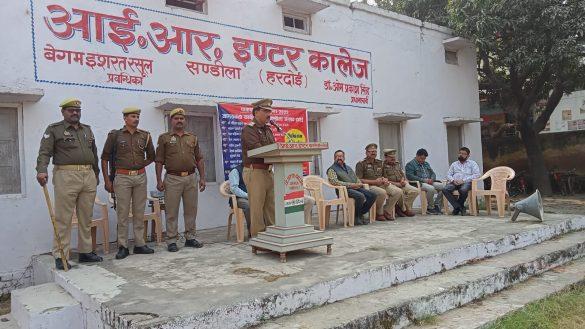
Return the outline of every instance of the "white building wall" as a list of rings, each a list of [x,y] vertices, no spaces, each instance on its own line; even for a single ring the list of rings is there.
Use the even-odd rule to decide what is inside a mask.
[[[402,112],[422,114],[422,118],[403,123],[404,159],[411,160],[417,148],[424,147],[430,152],[429,160],[437,173],[443,175],[448,169],[445,117],[479,117],[478,91],[474,48],[468,47],[458,52],[459,65],[445,64],[442,40],[452,37],[447,29],[435,26],[421,27],[420,21],[359,4],[349,7],[349,2],[338,0],[329,2],[330,6],[312,16],[312,34],[306,35],[283,31],[281,7],[271,0],[208,0],[208,15],[166,7],[163,0],[119,0],[120,3],[133,4],[144,7],[292,37],[371,51],[372,109],[279,100],[275,105],[307,108],[311,111],[322,111],[329,107],[341,112],[320,120],[321,140],[329,142],[331,148],[323,153],[323,167],[327,168],[332,161],[333,150],[346,149],[347,161],[352,166],[364,156],[363,146],[371,142],[378,142],[378,122],[372,117],[375,112]],[[24,103],[22,113],[23,183],[23,194],[18,196],[0,196],[0,207],[3,211],[0,235],[0,274],[21,272],[29,263],[32,255],[47,252],[51,249],[52,231],[41,191],[35,179],[35,168],[39,142],[46,125],[62,119],[58,106],[63,97],[78,96],[83,102],[82,122],[92,125],[100,154],[108,130],[122,126],[121,109],[130,105],[142,108],[141,127],[150,131],[155,136],[165,131],[164,113],[155,107],[155,102],[172,96],[156,93],[127,91],[36,82],[33,64],[31,26],[31,4],[27,1],[1,1],[0,6],[0,25],[3,29],[0,62],[0,86],[21,89],[42,88],[45,95],[36,103]],[[226,202],[217,191],[217,183],[209,183],[205,192],[199,195],[198,229],[226,225],[227,211]],[[468,124],[464,130],[464,142],[472,151],[473,158],[481,165],[480,124]],[[243,81],[235,87],[229,87],[233,95],[252,94],[276,98],[287,96],[255,89],[253,84]],[[54,2],[68,8],[83,5],[85,9],[104,5],[96,1],[55,0]],[[97,45],[95,52],[120,51],[116,45]],[[155,190],[154,165],[148,168],[149,190]],[[242,101],[189,96],[182,97],[210,101]],[[158,74],[157,79],[176,79],[173,75]],[[106,199],[103,183],[98,189],[100,198]],[[161,16],[161,22],[172,25],[172,18]],[[43,45],[37,45],[37,58],[41,58]],[[221,168],[221,154],[216,154],[217,168]],[[115,228],[115,216],[112,211],[110,227]],[[90,80],[92,72],[79,71]],[[115,241],[115,229],[110,231],[110,240]],[[218,27],[215,33],[223,34],[222,28]],[[76,42],[81,46],[83,41],[78,37]],[[221,182],[221,171],[217,173]]]
[[[563,96],[551,116],[548,123],[547,128],[549,128],[542,132],[558,132],[580,130],[585,130],[585,90],[580,90]]]

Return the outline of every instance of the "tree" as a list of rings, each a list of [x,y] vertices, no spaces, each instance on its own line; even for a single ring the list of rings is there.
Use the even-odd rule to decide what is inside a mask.
[[[510,120],[517,124],[528,159],[528,166],[534,182],[543,194],[548,195],[552,193],[549,177],[538,135],[545,127],[552,113],[559,103],[562,96],[584,87],[585,77],[585,1],[579,0],[451,0],[448,5],[450,27],[459,35],[468,38],[478,47],[478,70],[481,89],[500,104]]]
[[[377,0],[376,3],[378,7],[418,19],[424,22],[429,22],[445,26],[448,24],[449,14],[448,16],[447,8],[448,0]]]
[[[509,120],[516,124],[527,155],[529,171],[537,188],[546,196],[552,193],[549,177],[538,135],[543,130],[563,95],[585,88],[585,1],[581,0],[409,0],[383,0],[377,2],[380,7],[427,21],[445,25],[453,29],[457,35],[467,38],[477,46],[480,90],[504,109]]]

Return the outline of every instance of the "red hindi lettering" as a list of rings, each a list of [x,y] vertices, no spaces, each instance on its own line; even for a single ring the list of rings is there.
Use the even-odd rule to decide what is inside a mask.
[[[334,66],[335,57],[334,55],[322,52],[317,51],[309,50],[309,62],[310,66],[320,71],[325,70],[330,67],[331,67],[333,74],[335,71],[335,64]],[[330,57],[331,63],[329,60]]]
[[[82,15],[80,19],[77,23],[70,23],[71,15],[65,8],[59,5],[48,5],[47,8],[51,14],[58,12],[64,13],[62,16],[49,18],[48,17],[44,17],[45,24],[54,35],[62,39],[69,39],[74,35],[76,30],[82,31],[82,36],[84,40],[89,41],[91,40],[89,24],[90,20],[90,13],[85,11],[80,11],[73,8],[73,13]],[[59,26],[64,25],[65,29],[62,31],[57,31],[52,25]]]
[[[135,29],[136,25],[140,25],[140,21],[136,19],[132,18],[133,17],[137,18],[138,17],[137,13],[133,10],[129,8],[125,8],[123,11],[123,17],[116,17],[109,23],[110,29],[113,31],[108,33],[109,38],[111,39],[113,43],[121,47],[124,52],[128,53],[128,47],[134,43],[136,38],[134,34]]]
[[[233,41],[234,56],[235,58],[238,62],[242,63],[243,67],[247,65],[245,64],[251,60],[251,55],[249,51],[250,44],[250,40],[234,37],[232,37]]]
[[[337,67],[343,76],[353,76],[353,64],[352,59],[348,51],[344,48],[341,48],[338,50],[346,56],[336,56],[337,58]]]
[[[168,30],[166,26],[160,23],[156,22],[151,22],[150,26],[154,32],[159,32],[155,34],[155,38],[154,39],[150,32],[147,32],[148,37],[155,48],[159,53],[165,54],[169,52],[173,44],[177,45],[177,51],[182,53],[182,39],[180,34],[176,34],[174,38],[169,39],[168,34]],[[165,42],[161,45],[159,45],[158,42]],[[177,41],[177,35],[180,38]]]

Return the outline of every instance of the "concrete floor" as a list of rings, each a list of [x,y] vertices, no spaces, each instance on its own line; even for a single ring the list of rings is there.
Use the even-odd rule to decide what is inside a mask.
[[[145,320],[149,318],[169,318],[202,312],[224,305],[230,305],[273,294],[279,291],[294,290],[398,261],[435,253],[460,246],[499,239],[505,235],[543,227],[544,225],[527,216],[522,216],[514,224],[506,218],[486,217],[419,216],[412,218],[401,218],[394,222],[379,222],[365,226],[346,228],[332,224],[326,233],[334,238],[333,253],[327,257],[325,247],[289,253],[287,264],[280,263],[277,255],[269,253],[251,254],[251,248],[245,243],[226,242],[226,228],[202,231],[197,238],[206,245],[200,249],[185,248],[179,242],[180,252],[168,253],[164,245],[156,246],[156,253],[152,255],[131,255],[123,260],[114,260],[114,253],[107,255],[103,263],[91,266],[91,271],[70,271],[67,275],[72,282],[93,282],[84,290],[109,309],[127,316],[137,315],[137,320]],[[567,219],[567,215],[547,214],[545,224],[555,224]],[[101,290],[92,294],[91,287],[112,287],[107,293]]]

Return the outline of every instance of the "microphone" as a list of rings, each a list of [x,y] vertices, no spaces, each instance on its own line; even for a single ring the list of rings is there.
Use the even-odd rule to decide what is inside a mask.
[[[278,132],[282,132],[283,130],[272,118],[271,120],[270,118],[269,123],[276,128]]]

